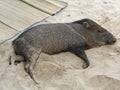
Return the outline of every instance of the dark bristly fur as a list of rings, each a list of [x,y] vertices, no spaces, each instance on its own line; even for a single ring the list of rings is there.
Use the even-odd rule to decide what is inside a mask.
[[[84,19],[70,23],[64,23],[48,24],[44,24],[36,26],[28,30],[23,33],[16,39],[13,42],[14,49],[16,54],[19,55],[23,56],[23,57],[25,61],[25,70],[35,82],[36,82],[33,77],[32,71],[35,64],[41,52],[44,53],[52,55],[53,54],[57,54],[57,53],[69,51],[81,58],[84,61],[83,68],[87,68],[89,65],[90,64],[88,59],[84,51],[84,50],[108,44],[112,44],[116,42],[116,40],[114,36],[110,33],[95,22],[89,19]]]

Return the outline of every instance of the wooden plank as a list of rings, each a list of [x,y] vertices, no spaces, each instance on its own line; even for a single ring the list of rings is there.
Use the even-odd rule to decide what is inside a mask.
[[[58,0],[44,0],[46,1],[57,6],[61,8],[66,5],[64,4],[66,3],[61,2]]]
[[[49,2],[45,0],[21,0],[24,2],[42,11],[46,13],[50,14],[54,13],[60,9],[60,7],[56,6],[56,5]]]
[[[36,9],[32,7],[27,4],[26,4],[19,0],[0,0],[0,20],[5,23],[14,28],[17,30],[22,30],[27,27],[34,22],[35,22],[45,17],[46,16],[47,16],[49,15]]]
[[[0,22],[0,42],[1,42],[11,37],[17,33],[17,31],[11,28]]]

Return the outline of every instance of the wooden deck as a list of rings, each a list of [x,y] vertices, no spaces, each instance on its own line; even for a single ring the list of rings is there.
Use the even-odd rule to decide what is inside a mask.
[[[0,0],[0,42],[5,40],[6,39],[7,39],[12,36],[19,31],[24,29],[33,23],[39,20],[44,18],[44,17],[48,16],[53,13],[54,13],[59,10],[59,9],[65,5],[65,3],[63,3],[57,0]]]

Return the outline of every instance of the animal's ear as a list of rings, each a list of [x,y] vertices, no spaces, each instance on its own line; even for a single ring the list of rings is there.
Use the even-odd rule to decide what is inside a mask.
[[[89,29],[90,28],[90,24],[87,22],[83,22],[82,24],[84,27]]]

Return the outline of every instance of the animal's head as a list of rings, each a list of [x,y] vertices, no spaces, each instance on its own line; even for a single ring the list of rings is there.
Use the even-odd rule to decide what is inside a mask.
[[[116,42],[116,38],[109,32],[105,29],[92,20],[88,19],[83,19],[78,21],[72,22],[74,23],[78,23],[82,25],[85,29],[85,33],[83,34],[85,34],[85,38],[90,42],[92,42],[90,43],[94,46],[92,47],[96,46],[100,46],[110,44],[112,44]]]

